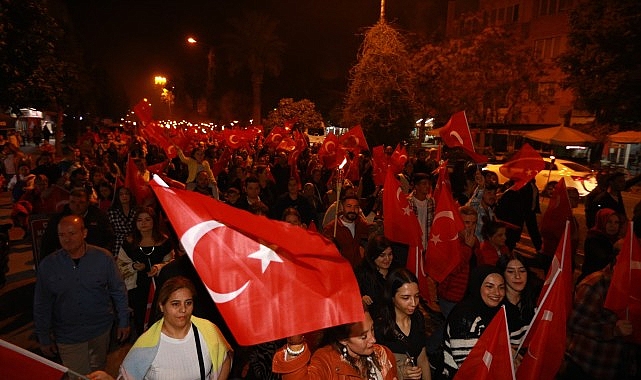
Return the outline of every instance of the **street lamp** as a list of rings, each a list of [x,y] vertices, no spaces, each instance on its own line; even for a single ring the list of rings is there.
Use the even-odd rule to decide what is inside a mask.
[[[166,102],[168,106],[168,112],[170,118],[172,113],[171,108],[174,100],[174,96],[170,89],[167,88],[167,78],[160,75],[154,76],[154,83],[157,87],[161,88],[160,99],[162,102]]]
[[[207,60],[208,58],[207,73],[206,92],[206,96],[207,112],[210,117],[213,115],[214,103],[213,99],[214,91],[215,62],[215,49],[213,45],[207,44],[201,42],[195,38],[191,36],[187,38],[187,43],[193,45],[197,45],[206,46],[208,49]]]

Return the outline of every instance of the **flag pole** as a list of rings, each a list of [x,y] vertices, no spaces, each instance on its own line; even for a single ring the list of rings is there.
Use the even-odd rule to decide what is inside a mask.
[[[629,247],[629,255],[628,276],[628,286],[630,287],[632,283],[632,255],[633,239],[635,239],[633,226],[634,228],[634,223],[635,222],[631,221],[629,222],[630,240],[629,238],[630,243],[628,249]],[[626,320],[630,321],[629,316],[629,302],[626,308]]]
[[[337,183],[337,188],[336,209],[334,222],[334,226],[333,237],[336,238],[339,209],[340,201],[340,195],[342,186],[343,178],[343,168],[347,162],[346,156],[339,166],[337,170],[337,174],[338,178]]]

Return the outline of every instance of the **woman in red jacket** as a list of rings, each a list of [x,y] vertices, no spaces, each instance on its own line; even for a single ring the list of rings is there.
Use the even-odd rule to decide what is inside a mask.
[[[394,380],[398,379],[395,357],[388,348],[377,344],[374,337],[373,322],[368,312],[365,312],[365,321],[333,327],[325,331],[323,340],[324,344],[312,355],[308,346],[304,341],[302,336],[289,337],[286,346],[277,351],[273,360],[273,372],[282,374],[283,380],[298,380],[306,379],[339,380],[355,379],[372,380]]]

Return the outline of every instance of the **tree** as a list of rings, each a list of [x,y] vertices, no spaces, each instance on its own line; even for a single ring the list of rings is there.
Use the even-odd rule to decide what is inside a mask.
[[[228,55],[228,66],[231,74],[235,74],[244,69],[249,71],[252,89],[252,117],[255,124],[260,124],[262,117],[262,97],[261,92],[265,74],[278,76],[282,68],[282,62],[281,58],[285,45],[277,34],[278,22],[267,15],[253,12],[248,12],[241,18],[235,18],[229,21],[229,30],[223,37],[222,48]]]
[[[94,110],[95,104],[90,101],[88,81],[80,67],[77,52],[67,47],[71,37],[50,14],[43,0],[28,0],[20,1],[0,0],[0,74],[0,83],[3,83],[4,91],[0,92],[0,104],[4,106],[13,105],[28,106],[55,110],[58,115],[56,134],[56,151],[61,154],[62,124],[64,111],[72,110]]]
[[[410,57],[403,36],[382,19],[367,31],[359,53],[357,64],[351,69],[350,78],[343,115],[343,124],[346,128],[361,125],[370,145],[388,144],[408,138],[414,126],[415,102],[415,89],[414,76],[410,63]]]
[[[307,99],[303,99],[299,101],[295,101],[290,98],[286,98],[280,100],[277,108],[270,112],[267,119],[265,121],[265,129],[268,131],[277,126],[283,126],[287,122],[296,120],[296,123],[303,131],[312,128],[320,128],[323,122],[322,116],[315,108],[315,104]]]
[[[574,90],[580,104],[590,111],[595,113],[597,124],[638,124],[641,120],[641,94],[638,87],[641,82],[641,2],[625,0],[604,0],[602,1],[582,1],[570,14],[570,27],[567,50],[560,58],[559,64],[567,75],[565,86]]]
[[[544,73],[542,63],[534,58],[529,47],[525,44],[522,38],[513,31],[500,26],[489,26],[457,38],[448,40],[438,45],[425,45],[414,57],[412,61],[418,77],[417,81],[424,116],[436,116],[441,121],[446,121],[454,112],[465,110],[469,119],[481,123],[507,123],[522,122],[522,110],[525,105],[543,107],[544,99],[529,99],[528,94],[530,88]],[[469,21],[468,25],[482,25]]]

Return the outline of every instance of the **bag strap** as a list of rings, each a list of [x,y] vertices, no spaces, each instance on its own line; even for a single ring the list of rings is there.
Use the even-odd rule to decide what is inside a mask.
[[[192,323],[193,330],[196,343],[197,352],[199,364],[201,377],[201,380],[205,380],[205,374],[204,361],[202,353],[201,343],[199,337],[198,329],[197,329],[195,324]]]

